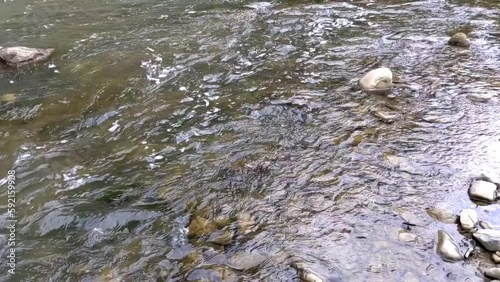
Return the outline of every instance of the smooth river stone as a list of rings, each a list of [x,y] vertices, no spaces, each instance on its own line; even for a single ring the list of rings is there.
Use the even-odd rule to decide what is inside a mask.
[[[488,268],[490,269],[486,269],[484,274],[488,277],[498,279],[500,279],[500,268]]]
[[[495,184],[481,180],[478,180],[474,181],[469,189],[469,195],[471,199],[489,203],[492,203],[495,199],[497,195],[497,190],[496,192],[497,187]]]
[[[453,213],[446,210],[436,208],[432,208],[428,210],[427,209],[427,213],[433,218],[441,222],[446,223],[453,224],[458,222],[459,216]]]
[[[493,98],[493,94],[489,93],[484,93],[486,94],[470,94],[466,96],[470,101],[484,103],[492,99]]]
[[[465,34],[463,33],[456,33],[449,39],[448,44],[450,45],[462,47],[469,47],[471,44],[469,40]]]
[[[440,255],[443,260],[450,262],[454,262],[463,260],[463,257],[461,253],[459,248],[452,237],[446,232],[442,230],[438,231],[438,238],[437,251],[438,255]]]
[[[242,253],[238,253],[232,256],[229,260],[229,266],[237,270],[248,271],[246,270],[252,269],[258,266],[263,263],[266,259],[266,256],[262,255],[263,254],[249,252],[246,252]]]
[[[482,229],[473,234],[473,236],[476,240],[480,242],[483,247],[488,250],[493,252],[500,251],[500,230],[488,229]]]
[[[464,230],[468,231],[476,229],[476,226],[478,222],[478,216],[476,211],[472,209],[465,209],[461,211],[460,216],[460,221],[461,225]]]
[[[0,59],[8,65],[12,67],[19,67],[30,64],[34,64],[48,59],[50,55],[54,52],[54,49],[48,49],[32,48],[17,46],[19,47],[9,47],[0,49]]]

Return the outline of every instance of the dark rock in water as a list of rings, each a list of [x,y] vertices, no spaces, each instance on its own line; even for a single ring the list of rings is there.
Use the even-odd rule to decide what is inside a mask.
[[[23,47],[8,47],[0,49],[0,60],[6,64],[12,67],[21,67],[30,64],[34,64],[46,60],[55,51],[52,48],[48,49],[33,48]]]
[[[450,45],[462,47],[469,47],[471,44],[469,40],[465,34],[463,33],[456,33],[449,39],[448,44]]]

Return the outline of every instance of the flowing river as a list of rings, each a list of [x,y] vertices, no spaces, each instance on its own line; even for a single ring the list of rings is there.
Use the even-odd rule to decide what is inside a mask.
[[[450,232],[465,251],[472,243],[454,224],[445,224],[430,217],[428,211],[437,207],[457,214],[464,208],[475,207],[466,193],[472,176],[484,173],[500,175],[500,5],[498,1],[444,0],[281,1],[272,3],[244,1],[198,0],[5,0],[0,3],[0,46],[25,46],[57,49],[48,62],[18,70],[0,67],[0,213],[0,226],[7,225],[7,171],[16,171],[16,276],[6,273],[7,230],[1,231],[1,281],[300,281],[294,262],[304,262],[329,281],[485,281],[479,268],[493,265],[487,252],[476,252],[464,262],[446,263],[436,254],[437,230]],[[390,97],[364,94],[356,86],[361,75],[378,66],[387,66],[411,87],[395,89]],[[500,227],[500,207],[496,204],[478,207],[479,218]],[[468,49],[449,46],[446,41],[454,31],[466,31],[473,45]],[[495,97],[486,103],[470,101],[467,94],[491,93]],[[393,120],[386,122],[373,115],[377,111],[391,112]]]

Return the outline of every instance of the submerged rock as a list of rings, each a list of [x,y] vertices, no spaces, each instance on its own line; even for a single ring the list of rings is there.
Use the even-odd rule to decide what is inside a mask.
[[[217,228],[217,226],[211,221],[205,218],[199,216],[195,216],[192,220],[188,227],[189,231],[188,232],[188,237],[192,238],[210,234],[210,233],[214,232]]]
[[[490,269],[486,269],[484,274],[488,277],[498,279],[500,279],[500,268],[488,268]]]
[[[481,180],[477,180],[475,181],[474,181],[469,189],[469,195],[471,199],[479,201],[484,202],[490,203],[494,201],[497,195],[497,190],[496,192],[497,187],[495,184]]]
[[[208,242],[220,245],[229,245],[233,242],[234,232],[231,230],[218,230],[211,234],[208,240],[206,241]]]
[[[465,231],[473,231],[477,229],[476,226],[478,222],[478,216],[476,211],[472,209],[465,209],[461,211],[460,216],[460,223],[462,227]]]
[[[455,34],[449,39],[448,44],[450,45],[462,47],[469,47],[471,44],[469,40],[465,34],[460,32]]]
[[[488,101],[492,99],[493,98],[493,94],[489,93],[486,93],[482,94],[469,94],[465,97],[471,101],[475,102],[479,102],[483,103]]]
[[[435,208],[434,208],[427,210],[427,213],[433,218],[441,222],[450,224],[457,223],[459,219],[459,216],[453,213],[446,210]]]
[[[490,251],[500,251],[500,230],[488,229],[482,229],[484,230],[480,230],[473,234],[473,237],[478,241],[479,241],[484,248]]]
[[[245,271],[252,269],[258,266],[263,263],[266,259],[266,256],[263,255],[258,253],[250,252],[246,252],[242,253],[238,253],[232,256],[229,260],[229,266],[234,269],[238,270]]]
[[[398,117],[398,115],[397,114],[392,112],[388,112],[377,110],[373,110],[372,109],[371,114],[380,120],[387,123],[393,123]]]
[[[463,260],[463,257],[461,253],[459,248],[452,237],[446,232],[442,230],[441,230],[439,231],[438,232],[438,236],[437,251],[438,255],[440,255],[443,260],[451,262],[455,262],[458,261]]]
[[[19,67],[30,64],[34,64],[45,60],[49,58],[54,51],[54,49],[42,49],[38,48],[18,47],[8,47],[0,49],[0,60],[4,62],[8,65],[12,67]]]
[[[301,280],[305,282],[330,282],[343,281],[342,277],[337,274],[331,274],[325,275],[320,272],[326,272],[329,270],[327,268],[316,265],[312,265],[308,263],[304,262],[292,262],[292,267],[296,269],[298,273]],[[324,268],[324,271],[320,270]]]
[[[391,89],[393,76],[391,70],[387,68],[378,68],[369,72],[362,77],[359,82],[359,86],[363,91],[376,94],[382,94],[387,92]]]

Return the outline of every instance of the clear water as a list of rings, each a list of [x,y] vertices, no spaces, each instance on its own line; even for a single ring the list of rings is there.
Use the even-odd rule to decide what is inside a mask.
[[[0,3],[0,46],[54,47],[57,51],[47,63],[19,70],[0,68],[0,95],[15,94],[15,100],[0,102],[0,171],[3,177],[13,168],[17,178],[17,276],[8,276],[6,264],[2,263],[2,281],[188,281],[298,281],[297,271],[291,265],[293,261],[306,261],[317,267],[322,275],[341,277],[345,281],[483,281],[479,268],[491,265],[487,253],[477,253],[464,263],[447,264],[436,255],[437,230],[447,230],[465,250],[471,242],[457,231],[457,225],[440,223],[429,217],[426,210],[437,207],[456,212],[472,205],[466,194],[471,176],[482,173],[500,174],[500,80],[500,9],[497,1],[343,1],[319,2],[295,1],[258,4],[247,1],[180,0],[108,1],[8,0]],[[394,90],[394,98],[366,95],[355,88],[357,81],[366,71],[383,64],[413,87]],[[228,245],[209,243],[208,236],[189,239],[187,225],[196,217],[219,222],[220,230],[234,233]],[[247,252],[263,254],[267,259],[257,267],[244,271],[231,266],[230,257]],[[449,32],[466,28],[474,45],[468,51],[446,45]],[[479,218],[500,226],[499,205],[479,207]],[[372,115],[373,110],[393,111],[398,117],[394,123],[384,123]],[[493,93],[496,97],[487,103],[470,102],[465,96],[472,93]],[[409,243],[400,233],[406,229],[403,217],[419,223],[409,231],[417,238]],[[6,223],[7,191],[3,178],[0,224]],[[2,254],[7,253],[6,232],[1,239]]]

